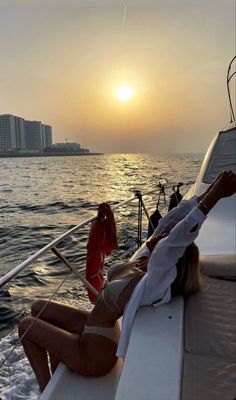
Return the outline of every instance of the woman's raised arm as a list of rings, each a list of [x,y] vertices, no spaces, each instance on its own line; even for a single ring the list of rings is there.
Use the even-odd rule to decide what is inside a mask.
[[[208,213],[215,205],[220,199],[231,196],[232,195],[236,192],[236,175],[234,172],[230,171],[224,171],[206,193],[201,197],[198,208],[202,211],[206,216]]]

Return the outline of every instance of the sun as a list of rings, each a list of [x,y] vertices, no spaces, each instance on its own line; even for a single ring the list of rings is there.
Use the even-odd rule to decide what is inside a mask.
[[[132,88],[129,85],[123,84],[117,88],[116,94],[119,100],[124,101],[129,101],[133,94]]]

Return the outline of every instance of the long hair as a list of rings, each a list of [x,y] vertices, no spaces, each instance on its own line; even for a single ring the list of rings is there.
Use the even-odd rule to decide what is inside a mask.
[[[197,292],[202,289],[202,279],[200,270],[199,255],[199,250],[195,243],[193,242],[186,248],[184,253],[182,257],[178,261],[176,265],[177,271],[177,276],[175,280],[172,285],[172,294],[181,294],[185,296],[188,296]]]

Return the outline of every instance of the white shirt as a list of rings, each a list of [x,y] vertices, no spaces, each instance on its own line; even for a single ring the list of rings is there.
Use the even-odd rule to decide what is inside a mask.
[[[197,206],[197,197],[191,199],[182,201],[179,206],[173,209],[163,218],[159,222],[159,224],[152,236],[157,236],[163,232],[168,231],[169,235],[159,241],[156,245],[151,255],[147,247],[143,244],[143,249],[138,254],[138,258],[145,256],[150,257],[148,263],[147,272],[137,285],[134,290],[125,308],[122,323],[121,333],[117,352],[117,356],[124,357],[126,353],[133,322],[137,311],[139,307],[150,305],[159,306],[170,301],[171,297],[171,286],[177,275],[176,264],[178,260],[183,254],[187,246],[193,242],[198,235],[200,228],[206,217]]]

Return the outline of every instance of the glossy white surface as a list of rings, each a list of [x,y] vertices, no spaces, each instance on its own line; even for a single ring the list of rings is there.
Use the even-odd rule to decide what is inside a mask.
[[[147,400],[178,400],[180,395],[181,386],[183,348],[183,319],[184,309],[182,296],[178,296],[168,304],[161,307],[157,308],[151,306],[142,308],[137,314],[131,335],[127,354],[122,370],[122,363],[121,358],[110,373],[102,377],[95,378],[91,377],[85,377],[69,371],[63,364],[60,364],[39,400],[73,400],[77,398],[83,400]]]
[[[139,310],[135,319],[125,360],[116,395],[114,400],[176,400],[180,399],[182,372],[183,344],[183,310],[184,308],[182,296],[177,296],[170,303],[157,308],[151,306],[143,308]]]
[[[236,251],[236,194],[228,198],[222,199],[210,212],[200,231],[199,235],[196,241],[201,255],[234,254]],[[192,195],[198,195],[204,192],[208,186],[208,185],[202,183],[195,186],[185,197],[186,198],[192,197]]]
[[[112,400],[114,398],[122,367],[122,362],[120,358],[115,367],[110,373],[102,377],[87,377],[74,373],[66,368],[66,366],[61,363],[58,367],[49,383],[41,396],[39,400],[77,400],[75,399],[84,400]]]
[[[199,247],[201,255],[234,254],[236,251],[236,193],[232,197],[221,199],[216,206],[210,212],[200,231],[199,235],[196,242]],[[186,195],[185,198],[187,199],[195,195],[198,195],[204,192],[209,185],[221,171],[231,169],[236,171],[236,124],[233,123],[215,137],[211,143],[204,159],[198,176],[195,183]],[[209,181],[207,185],[204,180]]]

